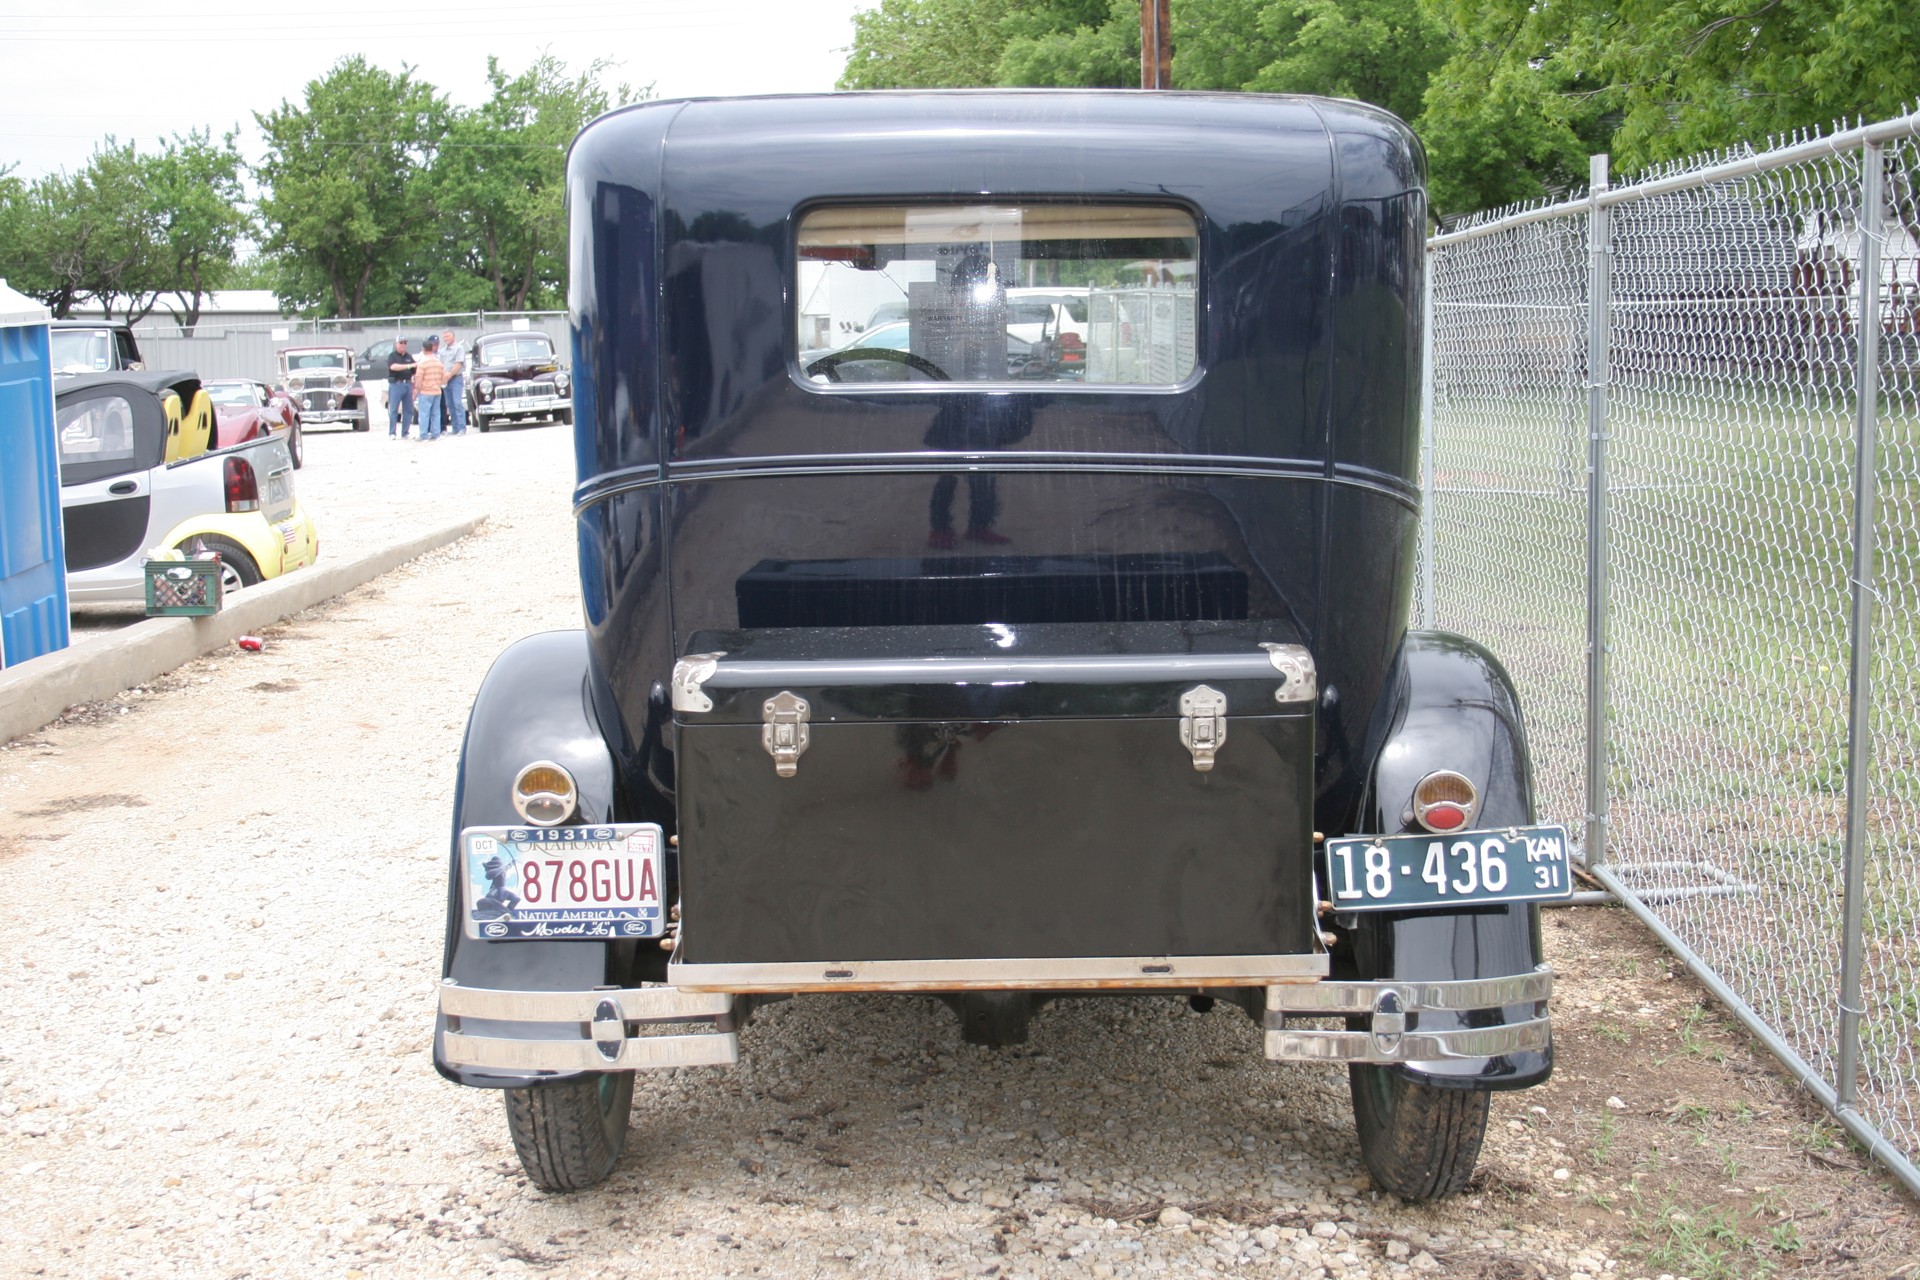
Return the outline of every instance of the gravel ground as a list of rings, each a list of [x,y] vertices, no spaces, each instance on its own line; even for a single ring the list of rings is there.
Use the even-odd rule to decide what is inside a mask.
[[[1691,1014],[1697,994],[1616,912],[1554,912],[1547,934],[1562,981],[1562,1073],[1545,1089],[1497,1098],[1480,1182],[1451,1205],[1412,1208],[1373,1191],[1357,1157],[1342,1071],[1262,1062],[1253,1024],[1225,1007],[1199,1015],[1174,1000],[1069,999],[1036,1017],[1028,1045],[1001,1051],[964,1046],[946,1009],[917,997],[809,997],[765,1009],[742,1035],[740,1067],[643,1076],[627,1154],[607,1186],[572,1197],[542,1196],[519,1174],[497,1096],[440,1081],[427,1054],[443,926],[447,828],[460,737],[473,693],[492,658],[519,635],[577,624],[567,431],[537,428],[427,444],[316,434],[299,487],[323,522],[323,554],[348,554],[395,533],[486,510],[485,530],[268,631],[265,652],[224,651],[0,749],[0,856],[15,922],[0,948],[0,1274],[96,1277],[787,1276],[1597,1276],[1805,1274],[1890,1276],[1920,1254],[1905,1202],[1818,1127],[1818,1115],[1721,1024]],[[1689,1271],[1658,1250],[1678,1205],[1736,1205],[1742,1223],[1801,1222],[1803,1245]],[[1675,1089],[1763,1124],[1776,1164],[1739,1170],[1687,1152]],[[1821,1254],[1809,1205],[1831,1205],[1834,1243]],[[1678,1065],[1643,1068],[1670,1046]],[[1727,1045],[1718,1059],[1680,1046]]]

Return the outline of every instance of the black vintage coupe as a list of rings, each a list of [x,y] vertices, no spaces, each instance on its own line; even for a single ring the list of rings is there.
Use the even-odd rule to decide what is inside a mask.
[[[1475,1167],[1492,1093],[1545,1081],[1552,1058],[1537,903],[1571,891],[1566,833],[1537,823],[1519,701],[1495,657],[1465,638],[1408,628],[1417,525],[1418,383],[1427,206],[1422,148],[1398,119],[1356,103],[1297,97],[1009,90],[656,102],[618,110],[587,127],[569,157],[581,629],[531,636],[501,655],[477,694],[459,770],[435,1063],[450,1080],[500,1091],[520,1161],[539,1187],[567,1191],[606,1177],[625,1143],[637,1071],[735,1062],[750,1012],[793,993],[910,993],[946,1001],[970,1042],[1013,1044],[1050,998],[1094,991],[1242,1010],[1266,1059],[1347,1065],[1363,1160],[1381,1187],[1417,1200],[1459,1192]],[[1010,362],[1013,289],[1070,296],[1077,358]],[[887,298],[904,335],[821,350],[820,334],[853,331]]]
[[[563,367],[551,337],[540,331],[528,330],[482,335],[474,341],[466,388],[469,418],[483,433],[502,423],[548,420],[569,424],[573,418],[571,374]]]

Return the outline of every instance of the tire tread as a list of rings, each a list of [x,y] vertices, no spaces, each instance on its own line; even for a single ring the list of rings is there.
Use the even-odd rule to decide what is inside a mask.
[[[628,1076],[610,1115],[601,1114],[598,1077],[588,1077],[557,1084],[504,1090],[509,1131],[523,1170],[536,1187],[550,1193],[572,1192],[596,1185],[609,1175],[621,1154],[630,1110],[631,1080]]]
[[[1417,1084],[1396,1075],[1387,1076],[1388,1115],[1380,1112],[1370,1078],[1362,1073],[1387,1072],[1387,1068],[1354,1064],[1350,1069],[1350,1082],[1362,1156],[1373,1176],[1385,1189],[1412,1201],[1443,1199],[1463,1191],[1472,1177],[1484,1139],[1490,1108],[1490,1092],[1473,1089],[1444,1089]]]

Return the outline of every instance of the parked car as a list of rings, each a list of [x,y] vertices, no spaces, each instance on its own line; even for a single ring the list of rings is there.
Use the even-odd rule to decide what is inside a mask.
[[[368,345],[359,352],[354,363],[354,380],[368,388],[377,386],[384,387],[387,377],[388,361],[397,346],[397,339],[384,339]],[[424,349],[424,336],[417,338],[406,338],[410,353],[416,356]]]
[[[1380,1188],[1417,1201],[1458,1193],[1474,1171],[1494,1092],[1540,1084],[1553,1066],[1538,904],[1572,891],[1566,831],[1537,823],[1519,697],[1495,657],[1472,640],[1408,627],[1419,508],[1417,402],[1427,206],[1421,145],[1392,115],[1357,103],[1263,95],[964,91],[641,103],[601,116],[575,140],[572,323],[578,390],[576,541],[585,625],[523,639],[500,655],[477,692],[458,769],[434,1064],[452,1081],[503,1091],[508,1132],[529,1179],[556,1192],[605,1178],[626,1142],[637,1071],[731,1064],[752,1045],[737,1032],[758,1005],[798,993],[851,993],[931,995],[951,1006],[969,1043],[1016,1044],[1047,1000],[1087,991],[1222,1007],[1252,1019],[1265,1060],[1347,1065],[1361,1156]],[[1154,264],[1158,361],[1104,381],[1061,367],[1009,383],[1004,282],[1038,274],[1129,282]],[[833,377],[853,360],[800,356],[805,288],[899,263],[910,293],[916,365],[881,355],[875,380]]]
[[[367,393],[350,347],[330,346],[290,347],[277,352],[280,383],[299,406],[304,422],[315,424],[342,424],[359,433],[370,429],[370,411]],[[379,377],[384,384],[384,364]]]
[[[264,383],[247,379],[208,380],[202,384],[212,404],[216,418],[215,447],[223,447],[276,432],[285,437],[294,468],[303,467],[302,419],[299,407],[289,395]]]
[[[197,378],[190,373],[128,371],[75,377],[58,385],[55,405],[68,587],[74,602],[138,602],[144,599],[144,563],[152,549],[218,552],[226,591],[231,592],[312,564],[318,554],[318,531],[295,497],[292,459],[285,436],[270,434],[215,448],[214,404]]]
[[[131,327],[125,323],[105,320],[61,319],[50,323],[50,362],[57,378],[121,370],[141,370],[145,366]]]
[[[546,418],[562,423],[572,422],[571,375],[561,365],[551,337],[542,332],[529,330],[482,335],[474,341],[466,392],[469,420],[483,433],[498,423]]]

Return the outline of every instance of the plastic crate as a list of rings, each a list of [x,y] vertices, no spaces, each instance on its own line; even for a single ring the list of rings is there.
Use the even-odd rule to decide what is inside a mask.
[[[200,560],[149,560],[145,562],[145,612],[147,616],[210,616],[220,611],[223,601],[223,587],[220,561],[216,558]]]

